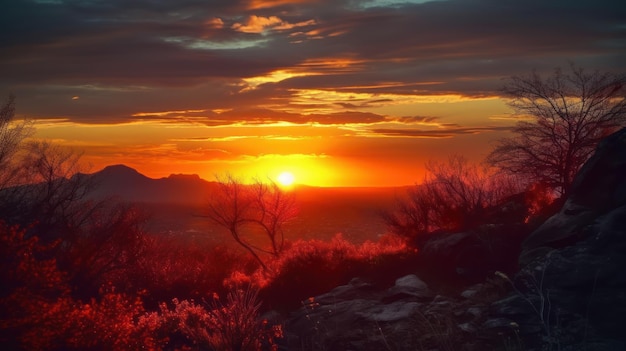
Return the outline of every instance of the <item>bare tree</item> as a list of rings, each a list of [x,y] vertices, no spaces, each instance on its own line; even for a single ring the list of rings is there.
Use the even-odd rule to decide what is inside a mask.
[[[214,223],[228,230],[233,239],[253,256],[266,271],[267,267],[259,255],[265,253],[278,257],[283,250],[284,242],[283,225],[296,216],[297,212],[293,193],[286,193],[273,182],[264,183],[257,179],[253,185],[246,185],[230,175],[224,180],[219,179],[218,188],[211,195],[206,216]],[[253,236],[260,230],[269,241],[269,249],[262,248],[253,242]]]
[[[65,270],[70,281],[83,290],[97,291],[102,282],[121,271],[132,266],[143,253],[145,239],[142,226],[145,218],[137,209],[103,200],[88,200],[85,195],[94,187],[89,177],[81,174],[80,155],[68,148],[39,140],[27,140],[32,131],[30,121],[15,121],[15,98],[11,96],[0,108],[0,221],[2,225],[18,225],[25,229],[26,237],[41,241],[49,247],[46,254],[55,256],[55,262]]]
[[[81,222],[67,229],[63,234],[61,247],[59,251],[57,260],[61,268],[68,273],[68,279],[73,286],[79,287],[83,295],[94,296],[100,287],[112,280],[123,281],[127,280],[126,273],[134,268],[145,253],[147,246],[147,236],[144,230],[144,225],[148,218],[145,213],[133,205],[116,203],[109,201],[94,205],[82,203],[83,213],[72,215]],[[125,286],[133,283],[125,281]]]
[[[558,68],[551,77],[544,78],[535,72],[527,76],[513,76],[503,90],[510,99],[509,105],[520,115],[531,118],[531,121],[520,121],[513,129],[515,136],[499,140],[496,147],[487,158],[488,162],[508,172],[523,175],[536,182],[542,183],[557,191],[562,197],[567,194],[575,175],[590,156],[599,141],[626,122],[626,76],[595,71],[590,73],[571,65],[569,73],[564,73]]]
[[[427,233],[436,227],[431,220],[434,207],[433,199],[429,195],[429,190],[426,186],[420,185],[416,185],[408,190],[404,198],[398,198],[395,203],[395,207],[389,211],[384,211],[382,214],[383,219],[391,232],[407,239],[412,240],[423,234]]]
[[[85,208],[91,206],[97,206],[97,204],[88,204],[84,201],[86,194],[92,189],[89,180],[85,177],[76,176],[80,169],[80,155],[69,149],[43,141],[32,141],[25,144],[22,148],[22,155],[15,161],[15,166],[19,168],[19,184],[3,189],[0,193],[1,202],[2,218],[11,223],[30,227],[29,233],[35,232],[44,239],[49,238],[54,239],[66,232],[69,228],[79,226]]]
[[[431,161],[426,164],[427,173],[422,184],[417,185],[408,191],[406,198],[396,201],[396,208],[389,212],[382,214],[384,219],[392,232],[408,238],[414,238],[421,234],[436,230],[456,231],[472,229],[483,223],[488,215],[487,209],[498,204],[504,199],[522,190],[522,186],[514,179],[477,164],[471,163],[461,156],[453,155],[446,162],[436,161]]]
[[[11,95],[7,100],[0,108],[0,191],[14,185],[19,181],[21,168],[15,161],[15,158],[23,144],[23,140],[33,132],[29,121],[15,121],[15,97]]]
[[[80,226],[87,218],[85,209],[90,208],[94,211],[98,204],[87,204],[83,199],[91,187],[86,177],[75,176],[81,169],[79,161],[80,155],[69,149],[45,141],[27,140],[33,131],[30,121],[15,121],[15,97],[10,96],[0,109],[0,219],[10,224],[17,224],[29,229],[29,235],[36,234],[43,239],[55,240],[66,233],[69,228]]]
[[[297,215],[297,207],[295,202],[295,198],[292,192],[285,192],[274,182],[264,182],[257,180],[251,189],[254,202],[253,207],[255,214],[250,220],[260,226],[269,240],[271,249],[269,253],[276,257],[280,255],[284,247],[284,231],[283,226]]]

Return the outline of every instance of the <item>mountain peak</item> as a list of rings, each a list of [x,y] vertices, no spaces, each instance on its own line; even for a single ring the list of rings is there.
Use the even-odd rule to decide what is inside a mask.
[[[173,174],[166,178],[153,179],[144,175],[133,168],[123,164],[108,165],[98,172],[89,175],[96,186],[91,195],[96,198],[114,197],[124,201],[135,202],[170,203],[179,203],[196,204],[201,203],[208,198],[210,183],[203,180],[197,175]]]
[[[103,169],[93,174],[97,179],[107,179],[114,180],[119,182],[138,181],[147,179],[151,179],[150,178],[142,174],[133,168],[122,164],[116,164],[107,166]]]
[[[178,180],[190,180],[194,181],[201,180],[201,178],[196,174],[171,174],[165,179]]]
[[[122,173],[122,172],[127,173],[139,174],[139,172],[135,169],[123,164],[114,164],[116,165],[111,165],[107,166],[97,173],[105,172],[109,172]]]

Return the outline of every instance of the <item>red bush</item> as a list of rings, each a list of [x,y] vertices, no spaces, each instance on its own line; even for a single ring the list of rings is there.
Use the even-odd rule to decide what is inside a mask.
[[[278,259],[268,263],[268,272],[260,269],[250,275],[235,271],[227,281],[226,285],[235,286],[242,284],[252,284],[261,288],[261,295],[268,308],[281,309],[287,309],[297,307],[301,301],[311,296],[325,292],[339,285],[344,284],[355,276],[373,276],[382,270],[395,269],[406,269],[407,265],[402,263],[412,253],[400,239],[395,240],[387,239],[377,243],[367,242],[360,245],[353,244],[343,238],[341,234],[337,234],[330,242],[315,240],[299,240],[291,244]]]

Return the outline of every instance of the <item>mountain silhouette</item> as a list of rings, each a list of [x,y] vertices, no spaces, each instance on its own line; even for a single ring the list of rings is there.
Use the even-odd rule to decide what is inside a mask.
[[[80,175],[86,179],[92,185],[93,189],[88,196],[95,199],[112,198],[126,202],[159,203],[200,204],[206,202],[211,193],[211,189],[217,183],[204,180],[197,175],[172,174],[168,177],[155,179],[145,176],[129,166],[119,164],[108,166],[98,172]]]

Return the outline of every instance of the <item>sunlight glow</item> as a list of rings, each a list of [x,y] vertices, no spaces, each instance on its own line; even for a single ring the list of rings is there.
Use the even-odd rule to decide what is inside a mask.
[[[285,187],[288,187],[294,184],[295,179],[294,175],[290,172],[282,172],[277,176],[277,180],[279,184]]]

